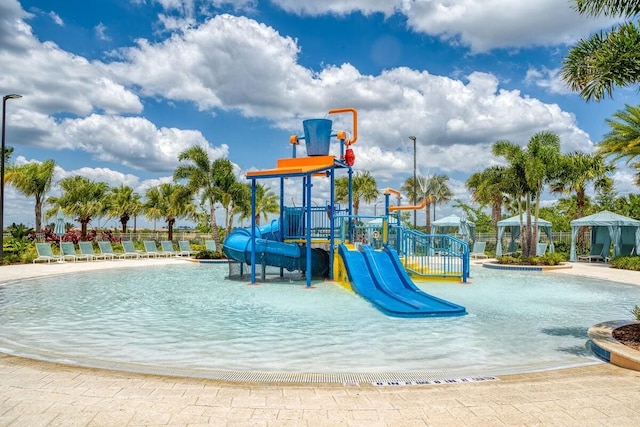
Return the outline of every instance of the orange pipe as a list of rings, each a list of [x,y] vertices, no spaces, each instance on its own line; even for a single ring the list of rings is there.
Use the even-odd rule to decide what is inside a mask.
[[[357,139],[357,111],[353,108],[342,108],[340,109],[333,109],[329,111],[329,114],[333,114],[351,112],[353,115],[353,135],[352,139],[344,142],[347,146],[351,145],[355,143]]]
[[[412,206],[390,206],[389,209],[390,212],[395,211],[411,210],[415,210],[424,209],[426,206],[426,199],[423,199],[422,204],[419,206],[414,205]]]
[[[394,194],[398,198],[402,198],[400,191],[390,188],[386,188],[383,193],[383,194],[388,195]]]

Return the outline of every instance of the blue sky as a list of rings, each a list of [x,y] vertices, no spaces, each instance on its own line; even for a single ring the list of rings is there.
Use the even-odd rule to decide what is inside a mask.
[[[382,188],[397,187],[413,173],[413,150],[409,135],[417,136],[418,174],[446,174],[456,198],[470,200],[463,183],[469,175],[501,161],[490,155],[491,143],[504,138],[524,145],[536,131],[551,130],[560,134],[563,151],[591,151],[607,130],[605,118],[637,99],[637,88],[617,89],[615,99],[590,104],[568,91],[557,75],[569,44],[611,25],[612,21],[579,16],[571,8],[571,1],[467,0],[122,0],[85,1],[3,0],[0,4],[0,93],[20,93],[24,98],[7,102],[6,143],[14,148],[13,162],[56,160],[56,180],[77,174],[115,186],[125,183],[143,195],[148,188],[170,180],[180,152],[195,143],[207,147],[212,157],[229,157],[242,180],[245,171],[274,167],[278,158],[291,156],[288,135],[302,133],[301,120],[324,116],[332,108],[353,107],[359,112],[356,170],[370,170]],[[33,225],[33,201],[6,187],[5,223],[18,222]],[[614,177],[620,195],[635,191],[632,173],[623,168]],[[334,129],[350,129],[350,115],[335,116]],[[313,191],[320,203],[328,198],[327,186],[320,182]],[[289,184],[286,197],[299,200],[299,186]],[[449,206],[439,206],[438,217],[456,212]],[[104,224],[107,219],[97,219],[92,225]],[[361,208],[373,213],[373,205]]]

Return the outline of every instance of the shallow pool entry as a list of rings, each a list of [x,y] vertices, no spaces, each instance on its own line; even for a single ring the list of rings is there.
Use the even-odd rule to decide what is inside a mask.
[[[387,317],[365,301],[331,282],[315,281],[313,289],[305,289],[304,282],[286,279],[253,286],[225,279],[228,269],[225,265],[175,265],[158,268],[117,269],[30,280],[0,286],[0,351],[58,362],[135,371],[226,379],[275,378],[333,378],[337,381],[418,381],[448,378],[469,378],[600,363],[585,347],[588,327],[601,321],[629,317],[629,310],[640,298],[640,287],[549,273],[515,273],[477,269],[470,285],[437,282],[418,285],[430,294],[465,305],[469,314],[461,317],[408,319]]]

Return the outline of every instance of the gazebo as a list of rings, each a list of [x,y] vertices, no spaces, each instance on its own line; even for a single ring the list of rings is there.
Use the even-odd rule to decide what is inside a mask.
[[[502,220],[497,223],[498,231],[496,253],[496,257],[503,256],[502,241],[502,237],[506,229],[509,228],[511,232],[511,242],[513,245],[520,235],[521,233],[520,215],[517,215],[512,217]],[[540,230],[544,231],[549,240],[549,252],[554,252],[554,244],[552,238],[552,223],[539,217],[537,220],[538,228],[538,232],[537,234],[539,240],[540,236]],[[527,220],[527,214],[523,214],[522,217],[523,224],[526,224]],[[535,225],[535,217],[531,216],[531,225]]]
[[[450,215],[437,220],[431,223],[433,234],[446,234],[454,227],[456,232],[465,240],[473,243],[475,240],[475,223],[464,218],[459,217],[455,215]]]
[[[601,212],[571,221],[571,238],[570,261],[577,261],[576,250],[576,239],[580,227],[591,227],[591,246],[603,244],[604,252],[609,253],[611,244],[613,244],[613,256],[635,253],[637,254],[640,247],[640,221],[635,219],[631,218],[608,211],[601,211]]]

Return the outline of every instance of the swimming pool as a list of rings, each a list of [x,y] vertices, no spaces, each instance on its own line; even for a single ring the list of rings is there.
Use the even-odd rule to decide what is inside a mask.
[[[410,319],[385,317],[364,300],[329,282],[318,282],[315,289],[304,289],[303,282],[286,281],[252,286],[226,279],[227,265],[188,265],[146,268],[115,269],[22,281],[0,286],[0,350],[12,354],[81,365],[147,372],[222,378],[221,372],[394,374],[409,373],[449,378],[522,372],[599,363],[585,348],[588,328],[597,322],[631,317],[629,311],[640,299],[640,287],[549,273],[520,273],[474,268],[470,285],[439,282],[417,284],[428,293],[465,306],[469,314],[463,317]]]

